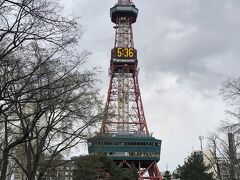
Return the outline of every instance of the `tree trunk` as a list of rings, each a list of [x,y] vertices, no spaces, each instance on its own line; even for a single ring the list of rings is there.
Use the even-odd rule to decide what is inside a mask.
[[[1,175],[0,180],[6,180],[7,170],[8,165],[9,161],[8,163],[9,155],[9,150],[4,150],[3,153],[3,158],[2,162]]]

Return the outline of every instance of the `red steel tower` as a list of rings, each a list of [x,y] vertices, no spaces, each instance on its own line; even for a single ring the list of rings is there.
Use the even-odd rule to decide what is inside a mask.
[[[149,134],[147,126],[142,103],[140,94],[139,83],[138,85],[137,52],[135,48],[134,50],[134,45],[132,28],[132,24],[136,21],[138,11],[134,5],[128,0],[119,0],[117,5],[111,9],[111,18],[112,22],[116,24],[115,40],[114,47],[111,54],[110,73],[110,84],[108,92],[107,100],[105,108],[105,116],[102,125],[101,131],[104,133],[115,133],[121,131],[132,132],[130,133],[136,132],[145,134]]]
[[[101,131],[99,135],[88,140],[90,154],[95,153],[103,153],[109,156],[118,164],[125,168],[130,168],[134,165],[138,170],[139,179],[151,179],[162,180],[161,175],[157,165],[157,163],[160,159],[160,154],[161,140],[156,139],[150,135],[147,125],[142,102],[141,97],[138,78],[138,66],[137,51],[134,47],[132,24],[136,22],[138,10],[130,0],[118,0],[118,3],[110,9],[111,20],[115,25],[115,40],[114,47],[111,52],[110,71],[110,81],[104,113],[104,117],[102,122]]]

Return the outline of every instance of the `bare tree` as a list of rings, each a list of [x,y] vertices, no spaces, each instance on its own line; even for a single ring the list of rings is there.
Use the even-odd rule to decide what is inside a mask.
[[[216,134],[211,135],[208,139],[208,146],[210,154],[209,153],[207,157],[211,164],[212,168],[217,176],[217,179],[224,179],[228,178],[230,180],[239,179],[240,174],[239,173],[239,167],[240,163],[239,160],[239,156],[237,153],[237,149],[239,149],[239,144],[236,140],[238,135],[233,133],[229,133],[227,130],[219,132]]]
[[[221,170],[220,158],[221,150],[219,154],[219,147],[218,141],[219,143],[218,137],[215,133],[213,134],[211,134],[208,138],[208,154],[204,154],[204,155],[210,163],[209,164],[214,173],[215,177],[220,180],[223,180]],[[223,157],[225,157],[224,154]]]
[[[16,118],[20,123],[15,125],[15,129],[20,129],[22,135],[27,128],[30,132],[24,142],[20,144],[20,149],[24,152],[26,161],[20,161],[23,156],[16,156],[12,153],[11,156],[30,180],[35,177],[42,155],[46,153],[49,157],[49,167],[54,157],[76,145],[86,137],[85,129],[94,124],[99,118],[97,114],[99,102],[97,96],[97,90],[94,86],[95,78],[93,72],[85,72],[81,73],[77,70],[73,71],[79,63],[70,65],[62,64],[60,59],[58,59],[47,61],[48,57],[43,55],[35,55],[42,60],[37,61],[37,63],[44,61],[44,65],[43,63],[34,74],[30,84],[28,86],[29,91],[25,97],[25,102],[17,103],[14,107],[16,114]],[[44,167],[38,178],[41,179],[48,166]]]
[[[240,134],[239,136],[240,128],[240,77],[235,79],[230,79],[224,82],[223,86],[220,91],[220,92],[224,99],[230,106],[230,110],[226,110],[228,117],[229,115],[229,120],[224,122],[221,126],[217,133],[215,133],[209,137],[209,142],[208,146],[211,153],[210,157],[211,157],[210,161],[214,170],[217,175],[219,179],[223,179],[222,174],[226,174],[230,180],[240,179],[240,140]]]
[[[0,144],[0,179],[5,180],[10,168],[10,159],[14,161],[25,174],[28,179],[34,179],[41,160],[44,154],[48,154],[49,158],[49,167],[54,157],[76,145],[86,137],[85,131],[87,127],[94,125],[99,118],[98,114],[99,102],[97,92],[95,85],[96,78],[93,71],[80,70],[88,55],[87,51],[77,55],[73,48],[77,43],[82,31],[80,30],[76,19],[69,19],[63,16],[59,13],[61,8],[56,2],[49,0],[0,0],[0,134],[2,141]],[[42,179],[46,166],[40,173],[38,179]]]
[[[227,111],[227,113],[230,117],[231,121],[224,127],[228,129],[228,135],[229,155],[229,159],[231,163],[230,169],[230,173],[233,177],[235,173],[235,171],[238,172],[237,175],[238,180],[240,177],[240,78],[234,78],[226,81],[223,85],[222,90],[221,88],[221,93],[225,101],[231,105],[231,109]],[[236,170],[234,169],[237,168]]]
[[[75,18],[71,18],[71,19],[64,17],[60,14],[62,8],[59,5],[56,1],[52,0],[0,0],[0,36],[1,54],[0,59],[8,55],[21,49],[26,50],[33,41],[37,41],[45,47],[52,48],[65,48],[71,44],[76,43],[81,34],[80,27]]]

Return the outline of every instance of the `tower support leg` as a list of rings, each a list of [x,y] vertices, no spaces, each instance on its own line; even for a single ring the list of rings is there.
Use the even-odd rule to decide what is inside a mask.
[[[138,172],[138,179],[141,180],[162,180],[162,177],[159,169],[156,162],[155,161],[149,162],[145,163],[147,162],[137,161],[139,162],[129,162],[125,160],[124,161],[118,162],[118,164],[120,167],[131,168],[135,165]],[[144,168],[143,166],[144,163]]]
[[[144,168],[142,167],[141,162],[140,160],[138,163],[138,168],[139,180],[144,180],[148,179],[153,180],[162,180],[162,177],[158,167],[155,161],[151,162]]]

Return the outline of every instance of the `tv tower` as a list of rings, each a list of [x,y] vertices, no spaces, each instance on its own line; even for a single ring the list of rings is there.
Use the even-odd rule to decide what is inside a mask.
[[[110,14],[111,20],[115,25],[115,38],[114,47],[111,51],[110,69],[109,71],[110,81],[101,129],[100,133],[96,136],[88,140],[88,148],[90,154],[99,153],[105,154],[113,159],[113,161],[124,168],[131,168],[135,165],[140,180],[149,179],[162,180],[160,172],[156,163],[160,160],[161,140],[156,139],[150,135],[147,125],[142,102],[141,97],[138,78],[138,64],[137,51],[134,47],[132,24],[136,22],[138,10],[131,0],[118,0],[118,3],[110,9]]]

